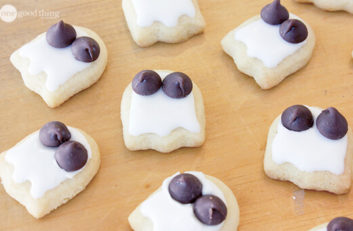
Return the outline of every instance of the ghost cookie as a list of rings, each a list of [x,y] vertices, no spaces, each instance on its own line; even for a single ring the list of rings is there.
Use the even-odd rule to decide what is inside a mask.
[[[297,2],[306,3],[312,3],[319,8],[329,11],[346,11],[353,14],[353,1],[351,0],[308,0],[296,0]]]
[[[164,153],[172,151],[181,147],[196,147],[202,145],[205,139],[205,120],[203,100],[199,89],[186,74],[180,72],[144,70],[138,73],[124,91],[121,104],[121,117],[123,128],[123,136],[126,147],[131,150],[140,150],[153,149]]]
[[[130,215],[128,219],[133,230],[138,231],[198,231],[236,231],[239,223],[239,209],[236,198],[231,190],[221,181],[214,177],[206,175],[200,172],[190,171],[182,174],[178,173],[164,180],[161,187],[151,195],[134,210]]]
[[[150,46],[159,41],[169,43],[176,43],[184,41],[197,34],[202,32],[205,26],[205,23],[200,11],[197,0],[177,0],[179,1],[171,0],[122,0],[122,6],[126,21],[133,39],[139,46],[144,47]]]
[[[339,217],[335,218],[328,223],[320,225],[308,231],[353,231],[353,220],[349,218],[345,217]]]
[[[41,96],[49,107],[57,107],[72,96],[81,91],[89,87],[99,79],[105,68],[107,61],[107,50],[103,41],[96,33],[86,28],[70,25],[61,21],[50,27],[47,32],[41,34],[31,41],[20,48],[11,55],[10,59],[12,63],[21,73],[24,82],[27,87]]]
[[[0,154],[0,178],[6,192],[26,208],[29,213],[36,218],[40,218],[44,216],[68,201],[82,191],[97,173],[100,163],[100,155],[98,147],[95,141],[91,137],[81,130],[76,128],[66,126],[62,123],[57,121],[53,121],[46,124],[38,131],[34,132],[10,149]]]
[[[261,12],[261,16],[256,16],[248,20],[227,34],[223,39],[221,43],[225,52],[232,57],[239,71],[253,77],[258,85],[263,89],[268,89],[273,87],[280,83],[284,78],[297,71],[307,64],[311,57],[315,42],[315,36],[309,25],[293,14],[289,14],[286,8],[281,5],[279,0],[276,0],[263,8]]]
[[[322,191],[326,191],[337,194],[343,194],[348,192],[351,186],[352,157],[353,151],[352,134],[346,120],[337,109],[331,107],[325,110],[315,107],[309,107],[301,105],[295,105],[288,108],[279,116],[275,119],[270,128],[268,136],[266,151],[264,159],[264,169],[267,176],[274,179],[292,182],[301,188]]]

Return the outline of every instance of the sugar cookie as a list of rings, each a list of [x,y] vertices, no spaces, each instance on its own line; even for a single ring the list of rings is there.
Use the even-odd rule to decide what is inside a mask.
[[[26,208],[29,213],[36,218],[40,218],[44,216],[68,201],[85,189],[97,172],[100,164],[100,155],[98,147],[95,141],[91,137],[81,130],[73,127],[66,127],[63,123],[56,121],[52,121],[43,126],[40,130],[29,135],[16,145],[10,149],[0,154],[0,177],[6,192]]]
[[[157,42],[176,43],[184,41],[197,34],[202,32],[205,26],[205,23],[200,11],[197,0],[177,0],[179,1],[171,0],[123,0],[122,5],[125,18],[133,39],[139,46],[144,47],[150,46]]]
[[[248,20],[227,34],[223,39],[221,43],[225,52],[232,57],[239,71],[253,77],[258,85],[263,89],[268,89],[274,87],[291,74],[297,71],[307,64],[311,57],[315,42],[315,36],[310,26],[298,17],[293,14],[289,14],[286,8],[281,5],[279,0],[275,0],[274,2],[264,7],[261,12],[261,16],[256,16]]]
[[[336,109],[331,107],[325,110],[315,107],[309,107],[301,105],[295,105],[288,108],[279,116],[273,122],[269,130],[266,151],[264,159],[264,169],[267,176],[274,179],[292,182],[303,189],[308,189],[331,192],[337,194],[343,194],[348,192],[351,186],[352,157],[353,151],[352,134],[346,120]]]
[[[25,85],[31,90],[40,95],[49,107],[57,107],[75,94],[89,87],[99,79],[103,72],[107,63],[107,50],[103,41],[96,33],[86,28],[70,25],[61,21],[49,28],[47,32],[41,34],[34,39],[17,50],[11,55],[10,60],[15,67],[20,71]]]
[[[166,230],[171,231],[232,231],[237,230],[239,222],[239,209],[236,198],[231,190],[221,181],[214,177],[206,175],[200,172],[190,171],[181,174],[177,173],[170,177],[164,180],[162,186],[137,207],[129,216],[129,222],[133,230],[138,231],[162,231]]]
[[[338,217],[336,218],[335,218],[328,223],[320,225],[314,228],[309,230],[310,231],[353,231],[353,220],[349,218],[345,217]]]
[[[297,2],[306,3],[312,3],[319,8],[329,11],[342,11],[340,10],[346,11],[353,14],[353,1],[349,0],[334,0],[336,1],[328,0],[296,0]]]
[[[153,149],[162,152],[170,152],[181,147],[196,147],[202,145],[205,139],[205,119],[203,101],[201,93],[199,89],[186,74],[180,72],[144,70],[138,73],[133,80],[124,91],[121,104],[121,118],[123,126],[123,133],[125,144],[129,150],[138,150]]]

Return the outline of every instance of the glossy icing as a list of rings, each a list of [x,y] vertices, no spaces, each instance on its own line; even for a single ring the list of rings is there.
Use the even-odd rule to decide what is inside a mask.
[[[169,184],[173,177],[181,173],[177,173],[172,176],[165,179],[160,189],[154,193],[146,200],[141,204],[140,209],[142,215],[150,219],[153,224],[153,231],[192,231],[216,231],[221,229],[223,223],[215,226],[209,226],[202,223],[197,219],[193,212],[192,204],[182,204],[174,200],[170,195],[168,189]],[[203,195],[208,194],[212,194],[218,196],[226,205],[226,201],[222,191],[212,182],[206,178],[203,173],[191,171],[189,173],[197,177],[201,182],[203,186],[203,190],[202,191]]]
[[[49,45],[46,39],[46,33],[43,33],[37,37],[37,38],[26,44],[19,49],[19,55],[29,59],[29,63],[28,72],[32,75],[36,75],[42,72],[46,73],[46,79],[45,86],[48,91],[52,92],[56,90],[67,81],[74,75],[79,72],[83,70],[91,65],[91,63],[87,63],[76,60],[73,55],[71,51],[71,45],[67,47],[63,48],[55,48]],[[88,36],[81,28],[75,27],[77,33],[77,37]]]
[[[293,164],[294,166],[302,171],[310,172],[319,171],[328,171],[334,174],[339,175],[344,172],[345,159],[347,146],[347,134],[342,138],[338,140],[332,140],[325,137],[319,132],[316,126],[316,120],[322,110],[315,107],[308,107],[310,110],[314,118],[314,126],[304,131],[299,132],[291,131],[284,127],[281,122],[278,123],[277,132],[272,144],[272,158],[275,163],[282,164],[287,162]]]
[[[191,132],[197,133],[201,130],[199,122],[196,115],[194,97],[192,92],[186,97],[177,99],[169,97],[164,93],[162,89],[160,89],[152,95],[146,96],[139,95],[132,91],[130,111],[129,130],[130,135],[137,136],[142,134],[151,133],[161,136],[165,136],[171,133],[175,129],[181,127]],[[171,72],[165,71],[157,71],[162,79]]]
[[[67,179],[71,179],[85,167],[73,172],[67,172],[59,167],[54,157],[54,154],[57,148],[44,146],[40,141],[39,136],[39,131],[36,131],[27,137],[15,146],[7,151],[5,155],[5,160],[12,165],[14,169],[12,177],[15,183],[22,183],[28,180],[31,184],[30,191],[31,196],[35,199],[41,198],[49,190],[54,188]],[[68,127],[71,134],[71,140],[80,142],[87,150],[88,156],[88,162],[92,155],[92,152],[89,144],[84,135],[78,130],[74,128]]]

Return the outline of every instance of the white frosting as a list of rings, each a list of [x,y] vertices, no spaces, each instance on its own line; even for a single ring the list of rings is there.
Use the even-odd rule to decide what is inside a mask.
[[[148,218],[153,222],[153,231],[216,231],[221,229],[223,223],[215,226],[209,226],[202,223],[197,219],[193,212],[193,208],[192,204],[182,204],[174,200],[170,195],[168,189],[169,184],[173,177],[181,173],[177,173],[172,176],[165,179],[160,189],[153,194],[141,204],[140,209],[142,215]],[[217,196],[226,204],[225,198],[222,192],[214,183],[207,179],[203,173],[192,171],[191,172],[187,172],[197,177],[201,182],[203,186],[202,193],[203,195],[210,194]]]
[[[195,17],[195,13],[196,11],[194,6],[192,0],[132,0],[133,5],[137,16],[137,25],[141,27],[146,27],[150,26],[155,22],[160,22],[169,27],[175,27],[178,23],[179,17],[186,15],[192,18]]]
[[[200,132],[200,125],[197,118],[195,108],[194,96],[192,91],[188,96],[181,98],[171,98],[164,93],[162,89],[160,89],[152,95],[146,96],[139,95],[133,91],[131,101],[129,127],[129,133],[134,136],[149,133],[153,133],[161,136],[165,136],[171,133],[175,129],[181,127],[192,132],[196,133]],[[165,71],[157,71],[162,79],[171,72]]]
[[[57,147],[46,147],[40,142],[39,135],[39,131],[37,131],[27,137],[18,144],[6,152],[5,159],[8,163],[12,164],[14,168],[13,176],[12,176],[15,183],[22,183],[28,180],[31,184],[30,192],[32,197],[36,199],[41,198],[47,191],[56,187],[62,182],[73,177],[85,167],[73,172],[67,172],[59,167],[54,156]],[[71,134],[71,138],[70,140],[79,142],[87,149],[88,155],[88,161],[91,157],[91,149],[89,144],[84,135],[74,128],[68,127]]]
[[[317,231],[327,231],[327,227],[323,227],[316,230]]]
[[[247,49],[247,55],[250,57],[256,58],[262,61],[265,66],[269,68],[274,68],[283,60],[287,57],[294,53],[304,45],[308,41],[306,40],[297,44],[286,42],[280,35],[280,25],[271,25],[263,21],[262,18],[260,18],[240,28],[235,30],[234,35],[235,40],[241,41],[246,45]],[[295,15],[293,18],[297,18]]]
[[[46,33],[43,33],[37,37],[37,38],[21,47],[19,50],[19,55],[26,58],[30,60],[28,71],[31,75],[36,75],[42,72],[46,72],[46,81],[45,85],[48,91],[52,92],[56,90],[75,74],[83,70],[88,67],[91,63],[82,62],[75,59],[71,51],[71,45],[67,47],[63,48],[57,48],[50,46],[47,42],[46,37]],[[76,32],[78,37],[86,36],[87,35],[81,28],[75,27]]]
[[[312,113],[315,123],[313,127],[307,130],[299,132],[292,131],[284,127],[280,120],[277,129],[277,133],[273,141],[272,148],[272,160],[278,164],[281,164],[287,162],[293,164],[294,166],[302,171],[308,172],[321,171],[328,171],[334,174],[339,175],[344,172],[344,168],[347,145],[347,134],[342,138],[338,140],[332,140],[325,137],[320,133],[316,126],[316,119],[322,111],[321,109],[313,107],[308,107]]]

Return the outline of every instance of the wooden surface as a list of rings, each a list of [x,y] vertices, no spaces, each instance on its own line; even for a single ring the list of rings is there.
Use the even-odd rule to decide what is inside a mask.
[[[119,0],[54,1],[42,0],[0,0],[0,6],[10,2],[19,11],[50,10],[59,12],[61,18],[69,23],[87,27],[97,32],[106,43],[109,53],[108,65],[101,79],[92,87],[78,94],[56,109],[49,109],[40,97],[25,87],[17,70],[9,63],[9,57],[12,52],[58,21],[29,14],[10,23],[0,22],[0,151],[7,150],[27,135],[51,120],[59,120],[84,130],[94,137],[99,145],[102,155],[101,169],[88,188],[68,203],[39,221],[29,215],[24,208],[6,194],[0,186],[0,230],[130,230],[127,219],[130,212],[162,183],[164,178],[178,171],[199,170],[223,180],[233,191],[239,202],[241,214],[239,230],[307,230],[336,216],[353,216],[353,192],[340,196],[322,192],[305,191],[305,195],[294,184],[267,179],[263,171],[263,158],[268,129],[273,119],[288,106],[299,103],[324,107],[335,106],[345,115],[349,123],[353,127],[353,74],[353,65],[351,54],[353,47],[353,15],[346,13],[327,13],[312,6],[299,4],[292,1],[284,1],[287,8],[310,23],[317,36],[317,44],[311,61],[305,68],[288,78],[277,87],[266,91],[260,89],[253,80],[238,72],[232,60],[221,50],[220,41],[226,33],[250,17],[258,13],[267,0],[199,0],[200,6],[207,23],[205,33],[183,43],[174,45],[158,44],[144,49],[137,47],[131,38],[124,19]],[[197,83],[204,95],[207,123],[207,140],[201,148],[184,148],[167,155],[152,151],[130,152],[124,147],[120,117],[120,103],[123,90],[135,74],[142,69],[168,69],[187,73]]]

